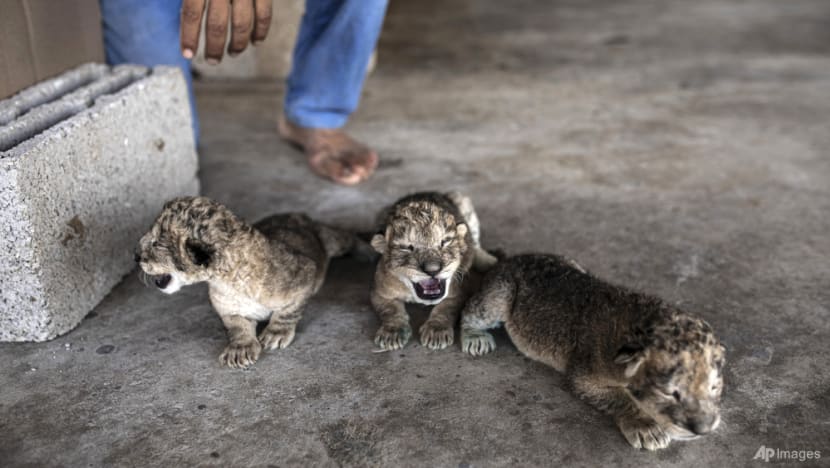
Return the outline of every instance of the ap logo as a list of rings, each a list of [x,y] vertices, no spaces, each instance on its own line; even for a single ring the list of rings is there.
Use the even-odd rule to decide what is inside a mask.
[[[771,448],[767,448],[763,445],[758,449],[752,460],[761,459],[765,462],[769,462],[770,458],[775,455],[775,449]]]

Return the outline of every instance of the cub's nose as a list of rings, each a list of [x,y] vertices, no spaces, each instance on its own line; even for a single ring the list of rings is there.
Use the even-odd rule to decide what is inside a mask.
[[[422,271],[423,271],[431,276],[434,276],[440,272],[443,266],[440,261],[434,260],[429,260],[422,263],[421,266]]]
[[[693,418],[688,421],[688,428],[694,433],[698,435],[704,435],[713,431],[716,426],[716,423],[718,419],[718,415],[702,415]]]

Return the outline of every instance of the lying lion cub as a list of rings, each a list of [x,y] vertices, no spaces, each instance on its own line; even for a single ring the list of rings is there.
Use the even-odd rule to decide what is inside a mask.
[[[420,331],[422,345],[434,349],[443,349],[453,344],[455,323],[466,296],[462,287],[465,276],[472,266],[483,272],[494,264],[497,260],[479,246],[479,222],[470,199],[458,193],[423,192],[404,197],[382,212],[379,233],[373,237],[371,244],[381,255],[376,272],[370,301],[383,323],[376,334],[375,342],[382,350],[402,349],[411,337],[411,329],[404,303],[417,303],[435,306]]]
[[[672,439],[691,439],[713,431],[720,422],[719,405],[723,384],[721,374],[725,351],[706,322],[687,315],[657,298],[629,291],[596,278],[571,261],[548,255],[522,255],[502,261],[487,274],[479,291],[470,298],[462,314],[462,350],[473,355],[482,355],[495,349],[493,338],[486,330],[503,323],[515,346],[527,356],[549,365],[566,374],[578,395],[597,408],[612,415],[631,446],[653,450],[667,447]]]
[[[256,362],[263,348],[269,350],[286,347],[294,340],[296,325],[300,319],[303,305],[322,285],[330,258],[344,254],[354,246],[356,239],[353,235],[316,223],[303,214],[281,214],[268,217],[251,226],[237,217],[224,206],[205,197],[182,197],[167,202],[150,231],[141,238],[135,259],[159,290],[172,295],[183,286],[208,281],[210,301],[227,328],[229,343],[220,357],[220,362],[233,368],[244,368]],[[270,320],[257,339],[256,332],[257,321]]]

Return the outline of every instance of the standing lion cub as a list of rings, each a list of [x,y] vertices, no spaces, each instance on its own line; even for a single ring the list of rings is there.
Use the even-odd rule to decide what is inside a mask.
[[[496,342],[487,330],[503,324],[515,346],[524,354],[564,372],[577,394],[597,408],[613,416],[626,439],[633,447],[654,450],[667,447],[672,439],[691,439],[712,432],[720,422],[719,404],[723,386],[722,373],[725,351],[706,322],[688,315],[659,299],[609,284],[588,273],[574,262],[550,255],[521,255],[502,261],[487,274],[480,289],[467,303],[462,316],[462,350],[474,356],[493,351]]]
[[[248,367],[258,360],[261,351],[287,347],[292,342],[304,304],[322,285],[330,259],[344,254],[357,245],[353,235],[316,223],[303,214],[279,214],[268,217],[251,226],[220,204],[204,197],[182,197],[167,202],[150,231],[141,238],[136,255],[136,260],[158,289],[172,295],[183,286],[208,281],[210,301],[227,329],[229,343],[220,357],[221,363],[234,368]],[[257,338],[256,332],[257,322],[269,320],[268,324]]]
[[[484,271],[496,263],[496,259],[479,246],[479,222],[470,199],[458,193],[421,192],[404,197],[382,212],[379,233],[372,238],[371,245],[382,255],[376,270],[371,297],[371,302],[382,322],[374,341],[382,350],[402,349],[411,337],[411,329],[404,303],[417,303],[434,306],[429,318],[420,329],[421,344],[432,349],[444,349],[454,342],[454,327],[467,294],[463,288],[466,276],[471,267]]]

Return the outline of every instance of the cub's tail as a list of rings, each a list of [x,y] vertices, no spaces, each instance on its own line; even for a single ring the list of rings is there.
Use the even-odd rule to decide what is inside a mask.
[[[498,258],[482,248],[480,242],[480,222],[470,198],[458,192],[450,192],[446,194],[451,201],[455,204],[467,225],[472,237],[475,254],[473,264],[474,269],[481,272],[485,272],[489,270],[498,262]]]
[[[378,258],[379,254],[365,241],[353,232],[321,224],[318,227],[318,235],[329,258],[340,257],[349,254],[362,261],[373,262]]]

